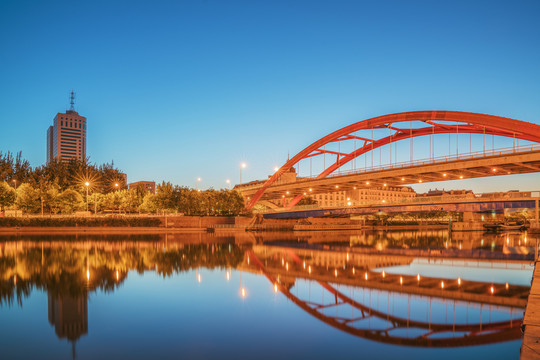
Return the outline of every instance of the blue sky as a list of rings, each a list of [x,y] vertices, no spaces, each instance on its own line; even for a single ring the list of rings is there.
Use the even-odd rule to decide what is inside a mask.
[[[127,173],[129,181],[155,180],[195,187],[196,177],[202,177],[201,187],[225,188],[225,178],[238,183],[240,162],[249,164],[242,175],[244,181],[266,178],[275,166],[329,132],[370,117],[409,110],[457,110],[493,114],[540,124],[540,30],[538,1],[236,1],[47,1],[1,0],[0,11],[0,151],[21,151],[34,167],[45,162],[45,133],[56,112],[67,110],[69,90],[77,92],[76,110],[88,119],[88,154],[93,163],[111,162]],[[539,175],[525,176],[448,184],[443,186],[488,191],[516,189],[538,189]],[[425,189],[443,184],[424,184]]]

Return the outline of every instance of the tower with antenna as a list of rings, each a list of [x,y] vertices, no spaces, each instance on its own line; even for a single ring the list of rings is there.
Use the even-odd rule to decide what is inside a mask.
[[[86,140],[87,122],[85,117],[78,114],[74,109],[75,99],[75,92],[71,90],[69,99],[70,107],[65,113],[57,113],[53,120],[53,125],[48,127],[47,134],[47,163],[55,159],[69,162],[72,158],[80,161],[85,161],[86,157]]]
[[[74,109],[75,98],[75,94],[73,90],[71,90],[70,95],[70,109],[68,110],[72,111],[76,111]]]

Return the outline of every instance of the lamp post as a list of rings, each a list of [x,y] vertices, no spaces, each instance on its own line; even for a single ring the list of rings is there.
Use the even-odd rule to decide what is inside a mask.
[[[202,179],[199,177],[195,180],[197,180],[196,183],[196,187],[197,191],[201,190],[199,188],[199,183]]]
[[[228,184],[228,188],[230,191],[231,187],[231,183],[230,179],[226,179],[226,183]]]
[[[247,166],[248,165],[244,162],[242,162],[240,166],[240,184],[242,184],[242,169],[246,168]]]
[[[86,190],[86,210],[88,213],[88,189],[90,184],[87,180],[87,182],[85,182]]]

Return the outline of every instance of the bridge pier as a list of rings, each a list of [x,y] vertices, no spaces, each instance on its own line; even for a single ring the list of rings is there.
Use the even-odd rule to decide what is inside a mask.
[[[535,223],[537,230],[540,226],[540,224],[538,222],[538,199],[537,199],[535,200],[534,201],[534,217]]]

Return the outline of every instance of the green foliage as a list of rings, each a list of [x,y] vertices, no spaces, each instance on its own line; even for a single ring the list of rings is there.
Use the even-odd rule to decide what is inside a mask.
[[[16,186],[24,182],[27,182],[30,176],[31,172],[31,168],[29,162],[26,160],[22,159],[22,155],[20,151],[14,158],[13,153],[9,152],[2,154],[0,151],[0,181],[5,181]]]
[[[141,211],[148,213],[156,213],[160,210],[158,197],[156,195],[152,194],[147,194],[144,198],[142,203],[140,207]]]
[[[47,213],[56,214],[60,211],[61,206],[60,199],[60,189],[58,185],[54,184],[48,185],[43,194],[44,208],[47,209]]]
[[[14,189],[5,182],[1,182],[0,185],[0,210],[4,210],[5,208],[10,206],[14,204],[16,200],[16,193],[15,189]]]
[[[74,226],[89,227],[116,227],[120,226],[139,227],[156,227],[161,226],[161,222],[158,218],[144,217],[50,217],[2,217],[0,220],[0,227],[22,227],[26,226],[35,227],[70,227]]]
[[[120,191],[120,210],[126,213],[134,213],[138,211],[143,201],[143,198],[139,197],[139,195],[135,189],[127,190],[128,189]]]
[[[82,210],[85,205],[81,194],[73,190],[69,189],[62,192],[59,196],[59,202],[60,208],[62,213],[67,214],[71,214],[76,211]]]
[[[297,205],[299,206],[306,205],[316,205],[317,203],[317,201],[311,197],[309,196],[304,196],[298,203]]]
[[[16,204],[23,212],[28,213],[33,213],[37,212],[40,208],[41,204],[41,200],[40,195],[38,190],[33,188],[29,183],[23,183],[18,187],[17,191],[17,195]]]
[[[71,214],[76,211],[85,209],[88,201],[88,211],[130,213],[142,212],[151,213],[182,213],[187,215],[210,216],[231,216],[245,214],[244,199],[239,192],[232,190],[211,190],[202,191],[174,185],[166,181],[157,185],[156,194],[150,194],[141,184],[135,189],[127,189],[124,179],[120,172],[112,163],[99,166],[84,161],[70,160],[69,162],[53,161],[45,165],[32,169],[27,161],[23,160],[19,152],[15,157],[9,152],[5,154],[0,153],[0,183],[6,182],[0,189],[0,209],[13,204],[11,185],[18,187],[15,204],[26,213],[40,213],[42,204],[44,213],[55,214]]]

